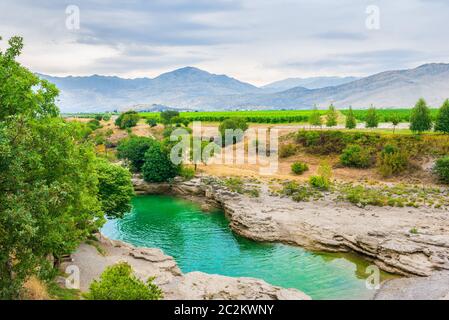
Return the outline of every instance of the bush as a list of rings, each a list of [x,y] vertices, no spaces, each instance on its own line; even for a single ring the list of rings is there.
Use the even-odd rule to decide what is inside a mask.
[[[185,166],[181,166],[180,171],[180,176],[185,180],[190,180],[194,178],[195,176],[195,169],[190,167]]]
[[[367,114],[365,119],[366,123],[366,128],[377,128],[379,123],[379,118],[377,114],[377,110],[372,106],[368,109]]]
[[[315,188],[323,190],[329,190],[331,185],[332,170],[331,169],[329,165],[325,163],[322,163],[318,169],[318,175],[316,176],[312,176],[309,181],[311,185]]]
[[[280,158],[287,158],[296,154],[297,150],[297,149],[295,145],[290,143],[291,144],[285,144],[280,146],[279,153]]]
[[[148,150],[153,144],[158,143],[153,139],[145,137],[138,137],[134,136],[120,141],[117,148],[117,155],[119,159],[126,159],[130,161],[131,165],[133,171],[137,172],[141,171],[145,161],[145,155]]]
[[[241,140],[243,138],[243,134],[248,128],[248,124],[247,124],[245,119],[239,118],[230,118],[232,119],[227,119],[222,122],[219,126],[219,131],[223,140],[223,145],[227,142],[231,141],[231,138],[234,144]],[[227,136],[226,133],[227,130],[241,130],[242,135],[233,135]]]
[[[145,181],[150,182],[157,183],[166,182],[171,179],[177,176],[179,172],[179,166],[173,164],[169,156],[169,152],[158,142],[156,142],[150,146],[144,157],[144,164],[142,167],[142,173]]]
[[[110,120],[111,118],[111,114],[107,113],[103,115],[103,120],[106,122]]]
[[[371,164],[371,155],[370,151],[366,148],[362,148],[357,145],[351,145],[344,149],[339,161],[344,165],[348,167],[364,168],[368,168]]]
[[[148,279],[147,283],[145,283],[133,275],[132,267],[124,261],[113,266],[108,267],[101,276],[99,281],[95,280],[90,286],[89,292],[84,296],[89,300],[160,300],[163,296],[162,290],[152,283],[153,279]]]
[[[152,128],[153,128],[157,126],[157,121],[155,120],[157,119],[151,118],[147,120],[147,124]]]
[[[97,130],[97,129],[101,128],[101,125],[99,120],[94,119],[94,120],[89,121],[87,124],[88,127],[93,131]]]
[[[230,191],[242,194],[244,193],[244,185],[243,180],[237,177],[232,177],[225,180],[225,185]]]
[[[346,200],[354,204],[364,206],[370,205],[377,206],[384,206],[388,204],[389,199],[379,191],[374,189],[369,189],[362,186],[357,186],[353,187],[346,188],[343,192],[345,196]],[[391,203],[394,207],[394,203],[395,205],[394,199],[390,199]]]
[[[169,110],[161,112],[160,117],[161,120],[164,125],[168,125],[172,123],[172,119],[180,116],[180,113],[178,111],[172,110]]]
[[[115,124],[121,129],[128,129],[136,126],[140,119],[140,115],[135,111],[130,111],[123,113],[116,119]]]
[[[387,177],[398,174],[406,170],[408,166],[408,154],[404,151],[392,145],[386,145],[379,155],[378,166],[379,173],[383,176]]]
[[[439,177],[440,181],[446,184],[449,184],[449,156],[445,156],[445,157],[438,159],[434,167],[434,171],[437,176]]]
[[[307,164],[300,162],[296,162],[292,164],[291,169],[294,174],[300,175],[309,170],[309,168]]]

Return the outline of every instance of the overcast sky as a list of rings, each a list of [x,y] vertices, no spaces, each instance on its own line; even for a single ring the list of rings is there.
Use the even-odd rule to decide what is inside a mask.
[[[258,85],[290,77],[303,77],[327,75],[348,75],[361,76],[392,69],[410,68],[429,62],[449,62],[449,1],[445,0],[312,0],[308,1],[296,0],[98,0],[67,1],[54,0],[0,0],[0,34],[4,39],[0,45],[4,49],[6,39],[13,35],[24,36],[26,47],[20,61],[33,71],[53,75],[85,75],[98,74],[128,77],[152,77],[183,66],[193,66],[218,74],[225,74]],[[71,30],[66,27],[67,5],[77,5],[80,10],[80,29]],[[366,12],[368,5],[376,5],[380,10],[380,29],[367,29],[366,20],[371,17]]]

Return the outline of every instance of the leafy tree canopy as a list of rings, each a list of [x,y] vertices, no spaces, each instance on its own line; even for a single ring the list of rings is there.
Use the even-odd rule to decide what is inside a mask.
[[[443,104],[438,113],[435,125],[435,131],[443,132],[445,133],[449,133],[449,100],[446,100]]]
[[[117,154],[120,159],[127,159],[131,162],[131,166],[133,171],[137,172],[141,171],[145,161],[145,154],[151,146],[157,142],[154,139],[146,137],[141,137],[133,136],[119,142],[117,149]]]
[[[424,99],[420,99],[412,110],[412,113],[410,119],[410,130],[414,132],[422,133],[422,132],[430,130],[432,127],[432,121],[430,111]]]

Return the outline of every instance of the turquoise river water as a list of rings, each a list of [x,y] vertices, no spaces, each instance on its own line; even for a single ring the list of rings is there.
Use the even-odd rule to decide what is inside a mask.
[[[187,201],[171,197],[161,196],[144,196],[133,199],[133,211],[120,220],[109,220],[101,232],[109,238],[126,242],[136,246],[161,248],[166,254],[174,257],[183,272],[200,271],[206,273],[237,277],[250,277],[262,279],[271,284],[287,288],[296,288],[316,299],[369,299],[375,292],[366,288],[365,280],[369,275],[364,273],[369,262],[351,255],[313,253],[297,247],[281,244],[261,243],[242,238],[231,231],[223,212],[203,213],[197,205]]]

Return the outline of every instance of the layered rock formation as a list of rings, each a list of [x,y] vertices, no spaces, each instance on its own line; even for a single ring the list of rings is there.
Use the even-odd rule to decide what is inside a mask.
[[[69,265],[76,265],[80,271],[80,288],[83,292],[87,291],[92,281],[99,278],[106,267],[123,261],[129,263],[132,267],[136,276],[145,281],[151,277],[155,277],[154,283],[163,290],[165,299],[176,300],[210,300],[214,299],[223,300],[307,300],[311,298],[297,289],[286,289],[270,285],[264,281],[250,278],[233,278],[196,272],[183,274],[172,257],[165,255],[160,249],[142,248],[137,248],[119,241],[114,241],[100,237],[99,245],[102,249],[103,255],[93,246],[86,244],[81,245],[72,256],[73,261],[62,264],[63,271]]]
[[[359,208],[351,204],[330,202],[323,200],[312,202],[297,203],[289,199],[271,195],[266,187],[262,188],[260,198],[251,198],[230,192],[215,180],[206,178],[183,182],[178,182],[171,187],[156,187],[147,184],[135,177],[135,184],[140,186],[141,194],[167,193],[168,188],[170,193],[199,201],[208,206],[221,206],[230,220],[231,229],[240,235],[258,241],[276,241],[293,244],[315,251],[342,252],[351,251],[361,254],[371,260],[383,270],[402,275],[428,276],[438,270],[449,270],[449,215],[446,210],[413,208],[371,207]],[[418,231],[417,235],[409,231],[413,229]]]

